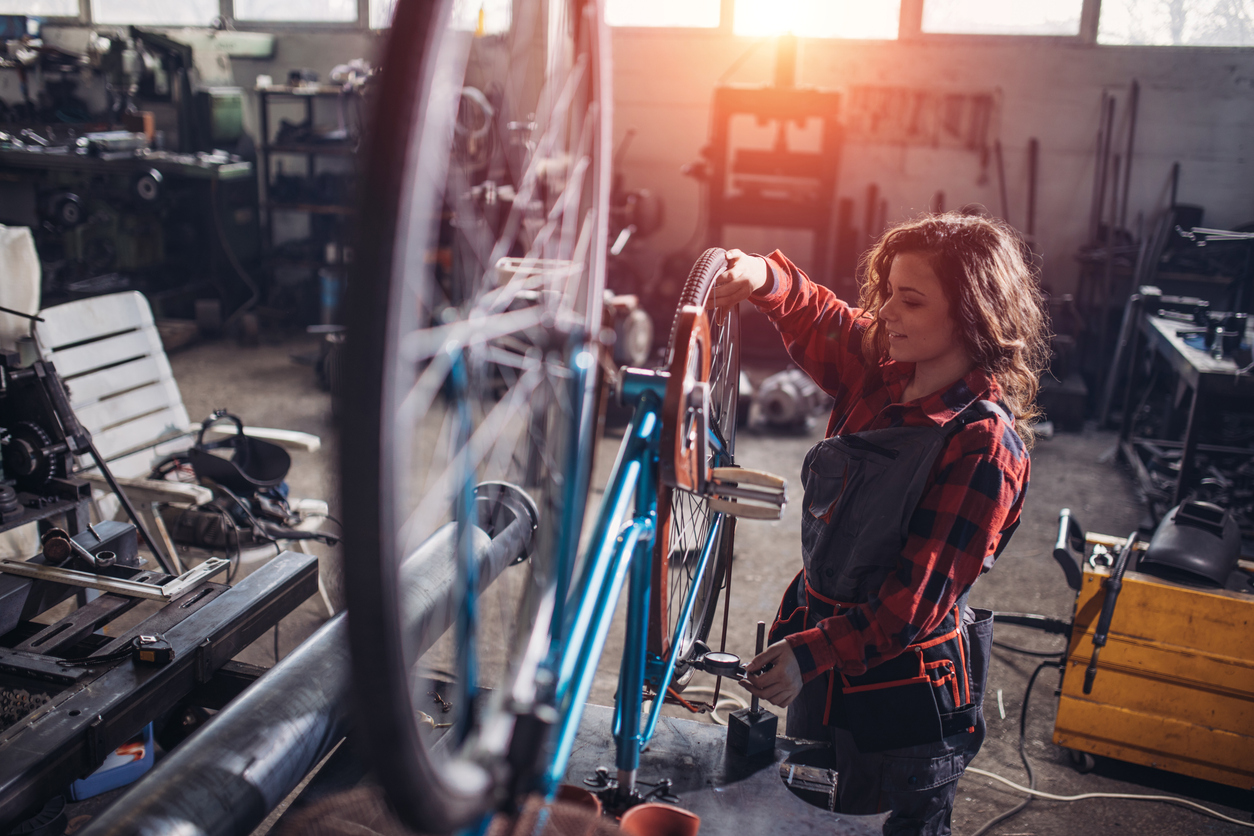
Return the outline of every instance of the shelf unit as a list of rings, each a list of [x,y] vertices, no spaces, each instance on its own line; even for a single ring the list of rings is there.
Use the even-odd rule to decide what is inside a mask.
[[[336,85],[272,85],[257,88],[261,142],[259,146],[260,180],[262,184],[261,206],[266,229],[267,259],[273,270],[284,268],[310,271],[310,280],[317,271],[320,283],[344,281],[344,246],[348,239],[348,225],[357,208],[348,198],[329,202],[316,193],[315,182],[320,173],[319,159],[351,160],[355,158],[359,126],[356,122],[357,109],[355,100],[359,93]],[[304,123],[312,130],[318,123],[317,100],[337,102],[347,134],[345,141],[284,141],[277,138],[272,123],[276,104],[303,114]],[[275,216],[281,213],[300,213],[310,217],[310,236],[314,252],[294,255],[283,254],[276,241]],[[304,195],[276,189],[279,159],[295,158],[301,162],[281,173],[301,176],[303,167]],[[341,163],[333,167],[336,174],[349,174]],[[322,318],[325,323],[328,316],[325,303]],[[336,244],[334,248],[325,248],[328,243]],[[323,289],[320,294],[325,299],[327,290]]]
[[[262,189],[261,206],[266,225],[266,257],[277,287],[281,272],[297,271],[297,287],[316,286],[322,324],[336,321],[335,309],[345,282],[345,244],[349,239],[349,227],[357,209],[349,197],[352,187],[320,189],[319,174],[328,170],[340,175],[356,173],[343,162],[354,159],[361,125],[357,123],[359,91],[328,84],[257,86],[257,96],[261,133],[260,156]],[[277,104],[284,111],[301,113],[311,135],[319,123],[319,100],[336,103],[340,114],[339,127],[345,128],[346,138],[340,142],[307,142],[277,137],[273,120]],[[276,243],[275,215],[285,213],[301,213],[310,218],[310,252],[285,253]],[[281,189],[276,188],[279,159],[301,159],[303,171],[303,189],[293,189],[290,181]],[[296,292],[296,296],[282,299],[302,311],[310,300],[307,292]],[[319,159],[340,160],[321,169]],[[288,168],[282,173],[300,175],[299,171]],[[276,289],[278,297],[286,293]],[[307,271],[307,278],[299,277]]]

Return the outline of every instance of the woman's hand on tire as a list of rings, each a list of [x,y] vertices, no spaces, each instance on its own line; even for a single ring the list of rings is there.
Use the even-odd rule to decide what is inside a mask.
[[[769,275],[766,261],[763,257],[749,255],[737,249],[729,249],[726,254],[729,267],[716,277],[713,292],[713,300],[716,307],[729,307],[749,298],[751,294],[765,286],[769,279]]]

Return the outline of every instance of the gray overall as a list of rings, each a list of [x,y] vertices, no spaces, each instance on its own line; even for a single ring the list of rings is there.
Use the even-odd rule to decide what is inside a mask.
[[[788,736],[833,741],[839,774],[837,790],[841,812],[860,815],[892,810],[884,834],[948,834],[957,780],[981,746],[986,729],[981,708],[992,642],[992,613],[967,607],[965,591],[939,627],[928,635],[906,637],[906,651],[890,659],[868,658],[868,672],[848,677],[836,669],[809,682],[787,712]],[[873,430],[825,439],[808,453],[803,466],[803,568],[785,596],[770,636],[773,641],[849,611],[851,606],[865,602],[898,567],[912,517],[926,487],[933,463],[951,436],[972,421],[994,415],[1010,423],[1010,417],[996,404],[980,400],[943,427],[904,427]],[[856,609],[849,617],[863,618]]]

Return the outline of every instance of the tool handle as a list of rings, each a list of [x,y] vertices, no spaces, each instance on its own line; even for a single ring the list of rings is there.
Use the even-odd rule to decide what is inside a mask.
[[[1058,534],[1052,555],[1063,570],[1068,586],[1077,592],[1082,586],[1082,571],[1072,554],[1073,549],[1083,555],[1085,544],[1085,538],[1081,528],[1074,518],[1069,508],[1064,508],[1060,511]]]
[[[1138,533],[1134,531],[1130,534],[1111,569],[1110,575],[1104,583],[1105,596],[1092,639],[1093,653],[1085,675],[1083,693],[1090,694],[1097,674],[1099,651],[1106,643],[1122,583],[1122,579],[1137,541]]]
[[[766,625],[764,621],[757,622],[757,630],[755,650],[755,657],[763,652],[766,632]],[[751,712],[755,714],[761,710],[759,698],[756,695],[751,698]]]
[[[1100,646],[1095,646],[1088,666],[1085,672],[1083,684],[1083,693],[1087,695],[1091,694],[1098,668],[1098,658],[1100,651]]]

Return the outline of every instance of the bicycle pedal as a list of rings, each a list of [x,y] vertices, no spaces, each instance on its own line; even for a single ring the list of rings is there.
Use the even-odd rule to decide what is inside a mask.
[[[786,480],[781,477],[762,471],[732,466],[711,468],[706,483],[706,492],[711,510],[748,519],[779,520],[786,502]]]

